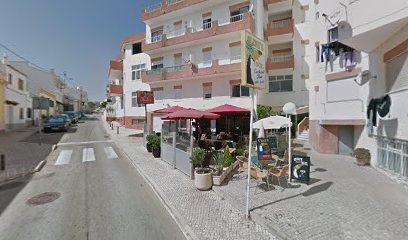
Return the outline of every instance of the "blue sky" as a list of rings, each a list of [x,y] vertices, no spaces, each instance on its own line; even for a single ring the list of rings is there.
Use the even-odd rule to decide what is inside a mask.
[[[143,32],[145,28],[140,16],[140,9],[157,1],[135,0],[36,0],[0,0],[1,11],[0,18],[0,42],[41,67],[48,69],[53,68],[59,73],[67,71],[69,77],[72,77],[77,84],[82,86],[88,91],[90,100],[100,100],[105,99],[108,67],[109,60],[120,54],[119,49],[120,41],[124,37]],[[0,48],[0,52],[4,54],[4,49]]]

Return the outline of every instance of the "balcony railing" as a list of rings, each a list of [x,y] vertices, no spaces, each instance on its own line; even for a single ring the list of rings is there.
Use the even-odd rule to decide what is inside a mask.
[[[180,36],[185,35],[186,31],[186,29],[184,28],[180,29],[176,29],[167,33],[166,35],[167,39],[168,39]]]
[[[210,29],[212,28],[212,22],[208,22],[206,23],[200,24],[192,27],[192,32],[194,32],[192,33],[197,32]]]
[[[204,60],[199,63],[198,64],[198,68],[207,68],[212,66],[212,64],[213,60]]]
[[[169,5],[170,5],[178,3],[184,1],[182,0],[168,0],[166,1],[168,6]]]
[[[281,55],[273,56],[270,58],[268,58],[266,66],[267,70],[287,69],[292,68],[293,70],[294,66],[294,57],[295,56],[287,54],[289,55]]]
[[[185,65],[177,65],[179,66],[167,67],[166,70],[168,72],[176,72],[183,71],[185,69]]]
[[[229,64],[240,63],[241,61],[241,55],[235,55],[237,56],[232,56],[228,58],[225,58],[219,59],[219,65],[225,65]]]
[[[147,7],[145,7],[143,11],[146,13],[150,13],[160,10],[162,7],[162,3],[158,3]]]
[[[293,55],[276,55],[271,57],[272,61],[273,62],[288,62],[292,60]]]
[[[160,75],[163,71],[163,69],[154,69],[146,71],[146,74],[149,75],[153,76],[158,75]]]
[[[273,21],[271,25],[273,27],[271,28],[276,28],[289,27],[291,24],[291,19],[286,19],[278,21]]]
[[[293,21],[293,19],[283,19],[285,20],[275,21],[274,21],[268,24],[267,35],[270,36],[275,36],[285,34],[293,33],[294,26]]]
[[[163,37],[163,35],[155,35],[157,36],[153,36],[151,39],[152,44],[153,43],[162,41]]]

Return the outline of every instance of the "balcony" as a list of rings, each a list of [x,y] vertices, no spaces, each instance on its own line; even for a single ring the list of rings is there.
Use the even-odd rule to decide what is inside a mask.
[[[216,20],[210,23],[200,25],[187,28],[188,29],[178,29],[156,37],[150,39],[146,39],[147,41],[142,43],[143,52],[149,53],[151,51],[159,49],[170,46],[179,45],[182,47],[182,44],[189,43],[193,41],[201,40],[212,37],[234,32],[238,33],[242,30],[248,29],[252,31],[254,30],[254,21],[251,14],[246,13],[236,15],[223,19]]]
[[[292,0],[264,0],[264,4],[268,6],[267,8],[269,14],[277,13],[287,11],[292,9]]]
[[[172,12],[185,8],[192,5],[207,1],[208,0],[164,0],[160,3],[159,3],[149,6],[141,10],[141,16],[143,20],[144,21]]]
[[[123,93],[123,85],[111,84],[109,84],[109,95],[112,96],[121,96]]]
[[[266,34],[270,42],[277,43],[284,42],[292,40],[294,31],[294,20],[292,19],[283,19],[285,20],[274,21],[270,23],[268,23],[267,28]]]
[[[179,66],[167,67],[163,69],[143,71],[142,74],[142,81],[146,83],[158,82],[160,81],[181,80],[204,77],[212,75],[239,74],[241,70],[241,60],[239,56],[223,59],[218,59],[209,61],[205,61],[201,62],[194,66],[192,64],[188,64]]]
[[[294,56],[292,55],[281,55],[279,56],[274,56],[270,58],[267,59],[266,67],[268,71],[283,69],[293,69],[294,67]]]

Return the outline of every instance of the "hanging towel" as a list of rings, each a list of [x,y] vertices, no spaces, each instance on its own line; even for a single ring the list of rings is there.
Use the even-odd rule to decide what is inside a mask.
[[[344,55],[345,67],[348,68],[354,67],[356,63],[355,64],[354,55],[354,50],[347,52],[344,53]]]
[[[322,44],[321,47],[321,62],[327,61],[326,62],[330,61],[330,53],[329,44]]]

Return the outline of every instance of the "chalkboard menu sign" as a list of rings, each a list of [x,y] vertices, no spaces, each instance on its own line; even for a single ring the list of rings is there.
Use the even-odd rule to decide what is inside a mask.
[[[258,160],[261,161],[267,161],[272,160],[272,149],[276,149],[277,147],[277,138],[273,136],[274,137],[262,138],[257,138],[257,146]]]
[[[310,157],[304,156],[298,156],[294,155],[293,157],[292,155],[291,166],[291,179],[295,179],[302,182],[306,182],[308,185],[310,178]]]

